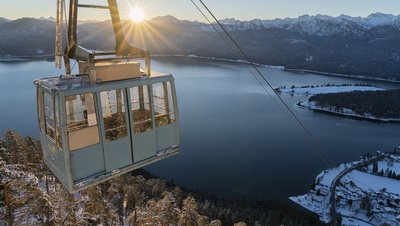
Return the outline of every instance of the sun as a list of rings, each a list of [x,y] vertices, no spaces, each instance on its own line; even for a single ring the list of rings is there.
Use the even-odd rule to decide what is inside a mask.
[[[143,21],[145,17],[143,10],[142,10],[139,8],[133,8],[135,9],[131,9],[129,15],[130,18],[133,22],[138,23],[143,22]]]

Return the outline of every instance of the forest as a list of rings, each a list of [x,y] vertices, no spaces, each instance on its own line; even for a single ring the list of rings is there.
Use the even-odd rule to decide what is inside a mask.
[[[121,176],[73,195],[69,194],[43,163],[42,154],[39,141],[31,137],[23,137],[9,129],[0,140],[0,225],[189,225],[208,225],[212,226],[225,225],[320,225],[318,219],[310,213],[294,205],[279,201],[270,201],[225,200],[209,195],[184,189],[154,176],[143,170],[138,170],[130,174]]]
[[[315,103],[319,107],[326,109],[331,109],[340,112],[341,109],[349,109],[359,115],[364,116],[371,116],[376,118],[385,119],[400,119],[400,89],[393,89],[395,90],[372,91],[356,91],[344,93],[337,93],[319,94],[311,96],[308,100]]]
[[[262,64],[283,66],[287,69],[300,69],[330,73],[399,80],[400,61],[399,50],[400,31],[397,27],[389,26],[376,27],[369,30],[359,30],[359,26],[349,28],[351,32],[340,35],[335,34],[323,36],[312,34],[303,33],[297,30],[289,30],[278,28],[269,28],[234,30],[230,32],[232,36],[249,56],[251,61]],[[235,49],[230,48],[221,38],[221,34],[214,31],[200,29],[208,25],[202,23],[179,20],[171,16],[165,16],[148,22],[146,32],[136,37],[128,32],[136,30],[129,24],[125,25],[127,36],[131,38],[130,42],[142,45],[137,47],[148,49],[154,55],[193,55],[234,59],[243,59],[242,55]],[[0,23],[0,59],[27,56],[54,55],[54,41],[55,25],[53,21],[30,18],[23,18]],[[81,37],[83,47],[90,49],[96,49],[113,50],[115,43],[113,30],[109,21],[79,24],[78,38]],[[336,24],[318,22],[322,30],[339,29],[347,28]],[[358,35],[352,33],[359,31]]]

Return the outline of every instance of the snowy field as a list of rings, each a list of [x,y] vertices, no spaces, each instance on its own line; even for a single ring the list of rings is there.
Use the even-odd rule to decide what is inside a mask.
[[[327,223],[331,221],[330,213],[329,213],[331,205],[330,202],[330,188],[335,178],[343,171],[351,167],[355,164],[359,163],[358,160],[357,162],[353,162],[345,164],[342,164],[337,167],[322,171],[318,176],[317,175],[315,189],[310,191],[311,192],[307,194],[302,196],[292,197],[288,198],[296,203],[313,212],[320,216],[320,220]]]
[[[394,194],[395,196],[399,196],[400,190],[400,181],[398,180],[391,179],[386,177],[378,176],[356,170],[354,170],[351,172],[343,177],[341,181],[346,183],[352,181],[355,185],[355,186],[359,188],[363,191],[366,192],[370,192],[379,193],[385,191],[385,192]]]
[[[335,209],[342,217],[342,225],[381,225],[385,223],[389,225],[400,225],[400,180],[390,178],[386,176],[372,175],[372,163],[367,167],[363,167],[366,172],[356,170],[352,170],[341,178],[340,182],[336,188],[335,196],[336,204]],[[331,195],[330,192],[335,178],[345,170],[361,162],[350,162],[322,172],[316,177],[315,186],[308,194],[295,197],[290,197],[290,200],[319,215],[321,221],[327,223],[331,222],[330,210],[331,206],[330,199]],[[398,172],[400,165],[400,155],[387,155],[384,159],[377,162],[378,170]]]
[[[400,163],[398,162],[394,162],[378,161],[378,168],[377,170],[378,172],[383,171],[388,171],[390,170],[394,172],[398,175],[400,175]],[[373,168],[371,164],[368,168],[372,173]]]

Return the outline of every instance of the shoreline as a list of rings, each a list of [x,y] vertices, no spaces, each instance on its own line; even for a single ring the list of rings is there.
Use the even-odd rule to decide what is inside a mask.
[[[0,58],[0,63],[15,62],[27,62],[32,61],[43,60],[47,61],[50,57],[51,58],[54,60],[54,54],[45,54],[43,55],[25,56],[14,56],[2,58]]]
[[[341,117],[349,118],[359,120],[363,120],[376,122],[385,123],[400,123],[400,119],[383,118],[379,118],[371,116],[371,117],[348,113],[340,112],[334,110],[330,110],[317,107],[311,106],[311,103],[307,100],[303,101],[300,101],[296,104],[297,106],[305,109],[330,115],[335,115]]]
[[[373,156],[366,155],[359,160],[340,164],[340,165],[321,171],[316,177],[312,187],[307,194],[303,195],[289,197],[289,200],[310,211],[318,215],[320,220],[328,224],[334,222],[340,217],[344,220],[349,220],[349,222],[361,221],[370,225],[381,225],[388,222],[400,223],[400,219],[398,216],[399,206],[390,206],[391,202],[395,201],[398,197],[398,186],[400,183],[396,176],[390,176],[389,171],[396,172],[396,164],[400,164],[400,153],[397,147],[394,151],[384,152],[377,151],[377,154]],[[371,210],[381,210],[371,212],[373,216],[368,216],[367,211],[359,211],[361,208],[354,208],[353,204],[360,204],[360,200],[366,195],[371,199]],[[376,164],[376,171],[373,170],[373,164]],[[359,178],[357,181],[353,178]],[[379,169],[383,172],[379,173]]]
[[[162,54],[158,55],[156,54],[152,56],[155,57],[178,57],[195,58],[202,59],[215,60],[227,62],[239,63],[253,65],[261,67],[278,69],[281,70],[291,72],[305,73],[309,73],[327,76],[335,77],[350,78],[367,80],[394,83],[400,83],[400,80],[387,79],[379,77],[371,77],[359,75],[352,75],[336,73],[327,72],[310,70],[308,69],[297,69],[285,68],[285,66],[273,65],[264,64],[260,63],[253,62],[241,59],[234,59],[214,57],[202,56],[194,55],[196,54],[190,55],[185,55],[175,54],[177,55]]]
[[[295,72],[306,73],[310,73],[329,76],[335,77],[348,78],[361,79],[373,81],[377,81],[393,83],[400,83],[400,80],[396,80],[383,78],[379,77],[371,77],[360,75],[352,75],[336,73],[326,72],[312,70],[306,69],[291,69],[285,68],[284,71]]]
[[[253,65],[260,67],[276,69],[290,72],[305,73],[309,73],[327,76],[336,77],[346,78],[361,79],[365,80],[385,82],[399,84],[400,80],[389,79],[378,77],[371,77],[360,75],[352,75],[336,73],[327,72],[304,69],[285,68],[285,66],[271,65],[253,62],[241,59],[234,59],[214,57],[204,56],[200,56],[193,54],[188,55],[174,54],[155,54],[151,57],[181,57],[202,59],[224,61],[224,62],[239,63]],[[54,54],[44,54],[46,55],[24,56],[13,56],[9,58],[0,58],[0,63],[5,62],[26,62],[32,60],[46,60],[46,58],[54,57]]]
[[[238,63],[244,64],[253,65],[260,67],[271,68],[282,70],[286,70],[284,66],[272,65],[263,64],[249,61],[241,59],[232,59],[226,58],[212,57],[193,55],[195,54],[187,55],[180,55],[178,54],[174,55],[154,54],[156,55],[152,55],[152,57],[176,57],[195,58],[200,59],[215,60],[227,62]]]

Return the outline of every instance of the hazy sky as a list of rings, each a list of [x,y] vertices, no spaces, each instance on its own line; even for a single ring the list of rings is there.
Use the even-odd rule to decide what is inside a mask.
[[[396,15],[400,15],[400,0],[203,0],[214,12],[218,18],[230,18],[232,17],[243,20],[247,20],[256,18],[267,19],[291,17],[295,17],[306,14],[314,15],[317,14],[325,14],[335,16],[342,14],[354,16],[366,16],[372,13],[377,12],[390,13]],[[171,14],[181,19],[198,20],[204,20],[201,16],[195,9],[190,0],[118,0],[122,17],[127,17],[130,8],[137,7],[143,8],[148,19],[157,16]],[[14,19],[24,17],[44,17],[55,16],[55,10],[56,0],[1,0],[0,7],[0,17]],[[80,11],[80,19],[92,19],[101,20],[108,19],[108,14],[101,10],[84,9]],[[91,3],[106,4],[106,0],[80,0],[80,3]]]

